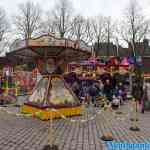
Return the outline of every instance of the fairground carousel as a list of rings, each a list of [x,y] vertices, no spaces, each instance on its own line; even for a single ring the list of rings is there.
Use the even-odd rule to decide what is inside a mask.
[[[32,114],[37,117],[43,120],[47,120],[51,118],[58,118],[60,117],[59,113],[64,115],[67,116],[81,115],[81,106],[76,96],[64,81],[63,74],[67,74],[68,70],[68,63],[75,61],[79,61],[88,59],[91,55],[91,48],[87,46],[84,42],[80,41],[74,41],[67,39],[61,39],[57,38],[53,35],[44,35],[34,39],[22,40],[23,41],[17,40],[15,41],[11,48],[13,51],[5,55],[10,61],[14,62],[15,65],[20,64],[34,63],[42,76],[41,78],[33,90],[31,95],[21,108],[21,113],[27,113]],[[60,113],[52,111],[52,109],[58,109]]]

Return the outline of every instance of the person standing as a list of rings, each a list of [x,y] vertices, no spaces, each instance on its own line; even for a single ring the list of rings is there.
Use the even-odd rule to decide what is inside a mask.
[[[147,99],[147,88],[144,84],[143,89],[143,95],[141,101],[141,113],[144,113],[145,109],[145,102]]]
[[[109,101],[112,101],[112,87],[109,79],[107,79],[104,85],[104,94]]]
[[[104,90],[104,85],[102,81],[100,80],[98,81],[98,85],[99,95],[101,95],[102,97]]]
[[[88,93],[88,88],[86,82],[87,81],[82,81],[81,84],[79,94],[79,95],[81,102],[85,101],[83,102],[87,101]]]
[[[79,88],[79,85],[77,81],[76,81],[71,85],[73,86],[71,86],[73,91],[76,95],[78,98],[80,90]]]
[[[141,113],[144,113],[145,109],[150,109],[150,81],[148,80],[145,84],[144,82],[143,89],[143,96],[141,102],[142,110],[141,108]]]
[[[89,89],[89,92],[92,102],[96,108],[96,98],[98,95],[99,94],[98,89],[94,83],[93,83]]]

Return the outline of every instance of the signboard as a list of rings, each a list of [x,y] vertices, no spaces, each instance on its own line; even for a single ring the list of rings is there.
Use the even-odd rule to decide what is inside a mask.
[[[48,36],[42,36],[42,37],[35,39],[31,39],[28,41],[28,45],[31,46],[49,46],[54,44],[55,42],[53,41],[55,41],[54,37]]]
[[[22,41],[16,40],[13,44],[11,48],[13,50],[15,50],[23,48],[28,46],[32,47],[36,46],[40,47],[45,46],[62,47],[66,47],[80,50],[87,52],[92,52],[91,49],[91,47],[87,45],[82,41],[73,41],[69,39],[62,39],[56,38],[53,36],[47,35],[45,35],[38,38],[34,39],[29,39],[28,41],[24,40]]]

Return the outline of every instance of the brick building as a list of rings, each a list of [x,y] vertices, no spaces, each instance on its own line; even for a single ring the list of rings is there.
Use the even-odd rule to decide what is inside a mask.
[[[131,43],[130,45],[129,43],[128,48],[125,48],[119,45],[117,49],[117,46],[112,43],[101,43],[98,45],[99,44],[95,44],[95,48],[96,54],[98,57],[107,57],[114,56],[125,57],[132,56],[134,52],[133,53],[132,47]],[[141,56],[143,61],[143,65],[144,65],[143,69],[145,72],[149,72],[150,74],[150,49],[149,40],[145,39],[144,38],[143,42],[137,42],[135,45],[135,53],[137,56]]]

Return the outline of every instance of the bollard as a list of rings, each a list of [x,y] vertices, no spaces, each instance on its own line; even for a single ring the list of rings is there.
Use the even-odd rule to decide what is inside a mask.
[[[111,132],[107,132],[103,134],[101,138],[101,140],[106,141],[113,141],[114,139],[114,138]],[[109,104],[108,106],[106,101],[105,99],[104,110],[107,110],[109,108]],[[103,117],[104,120],[107,124],[108,126],[109,123],[105,117]]]
[[[132,120],[133,122],[133,126],[130,127],[130,130],[133,131],[140,131],[140,128],[138,126],[138,119],[139,121],[138,116],[138,103],[134,98],[135,102],[134,105],[135,103],[134,108],[134,117],[136,118],[130,118],[134,120]]]

